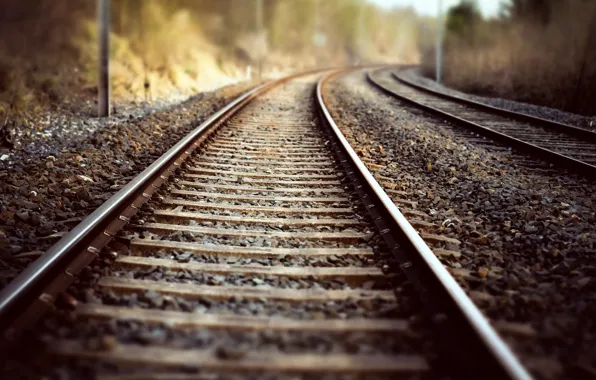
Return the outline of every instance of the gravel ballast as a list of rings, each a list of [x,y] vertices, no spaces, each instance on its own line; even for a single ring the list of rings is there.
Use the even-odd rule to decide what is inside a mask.
[[[215,191],[220,197],[202,197],[200,207],[172,202],[193,199],[193,195],[175,195],[176,185],[162,187],[110,244],[101,256],[79,274],[76,280],[59,298],[57,309],[35,328],[35,335],[47,345],[38,356],[14,359],[28,369],[30,362],[43,361],[52,356],[51,346],[60,347],[61,339],[73,339],[84,348],[56,355],[61,362],[67,355],[74,356],[62,369],[66,377],[80,375],[79,370],[95,376],[112,373],[126,374],[128,365],[126,355],[110,359],[115,362],[111,368],[99,359],[92,361],[86,369],[84,358],[119,347],[133,355],[142,354],[145,348],[205,349],[208,357],[230,361],[215,378],[226,378],[227,370],[242,369],[242,354],[247,351],[262,355],[303,353],[311,355],[345,354],[400,355],[415,354],[414,362],[423,363],[412,371],[412,379],[426,372],[426,362],[431,366],[437,357],[428,322],[423,315],[412,288],[401,273],[387,274],[396,266],[367,215],[362,212],[363,206],[350,190],[340,192],[341,201],[283,201],[230,199]],[[278,130],[311,129],[312,105],[313,82],[286,83],[242,110],[251,123],[274,124]],[[333,320],[333,326],[341,328],[343,323],[334,320],[348,320],[370,318],[368,329],[378,330],[371,334],[330,333],[323,324],[310,333],[301,321]],[[201,207],[218,216],[228,209],[240,215],[250,217],[250,221],[211,222],[196,215],[178,220],[167,220],[154,211],[167,210],[171,212],[202,211]],[[358,225],[318,226],[284,224],[283,217],[309,218],[318,215],[328,218],[346,218],[358,221]],[[242,174],[238,177],[222,171],[213,174],[217,181],[242,187],[253,185]],[[245,321],[241,316],[254,317],[272,324],[271,331],[261,331],[250,322],[239,327],[229,321]],[[122,307],[133,313],[152,311],[158,322],[131,321],[136,317],[123,317]],[[169,311],[196,324],[181,328],[156,311]],[[172,262],[154,261],[146,266],[122,256],[132,253],[151,258],[169,258]],[[377,318],[400,319],[407,328],[376,328]],[[103,319],[97,314],[85,316],[81,311],[85,304],[92,309],[107,306],[113,313]],[[240,255],[251,251],[255,253],[274,252],[284,254],[264,259],[232,257],[236,251]],[[288,318],[299,326],[288,331],[275,331],[276,318]],[[262,371],[283,373],[296,370],[282,360],[280,369],[265,363]],[[329,251],[351,254],[355,247],[363,257],[317,257]],[[222,327],[202,327],[208,313],[223,322]],[[296,177],[296,185],[325,189],[309,178]],[[319,161],[336,164],[321,141]],[[326,371],[324,365],[312,363],[313,378],[321,378]],[[348,364],[358,363],[359,358],[347,358],[347,365],[337,365],[337,371],[352,372]],[[264,217],[280,219],[280,227],[254,221]],[[384,363],[373,361],[362,365],[365,374]],[[286,179],[261,169],[257,172],[274,181]],[[348,182],[339,174],[334,188],[343,189]],[[57,366],[51,364],[41,367],[38,373],[50,374]],[[137,238],[144,239],[142,251],[128,242]],[[168,365],[167,357],[155,358],[154,365],[164,367]],[[260,367],[242,371],[242,378],[250,378]],[[333,267],[338,271],[317,271],[306,266]],[[368,267],[369,274],[349,270],[353,267]],[[201,267],[200,263],[222,263],[218,268]],[[177,174],[190,173],[189,165],[184,165]],[[194,253],[219,251],[223,254],[201,255]],[[312,124],[312,134],[321,135],[316,126]],[[126,348],[123,344],[134,344],[140,347]],[[254,269],[237,266],[250,263]],[[200,150],[210,150],[209,142]],[[315,258],[300,258],[311,254]],[[207,178],[204,182],[216,182]]]
[[[573,371],[594,371],[596,328],[593,318],[596,312],[596,274],[592,258],[596,250],[594,227],[596,220],[596,200],[592,182],[554,170],[534,170],[524,165],[517,165],[509,153],[492,152],[443,126],[445,121],[428,116],[372,87],[361,71],[340,77],[328,86],[327,97],[334,119],[362,157],[366,157],[370,170],[393,180],[393,188],[411,193],[409,199],[417,202],[419,210],[428,214],[435,227],[428,232],[460,240],[461,257],[441,258],[445,265],[460,275],[455,276],[475,302],[490,319],[517,323],[533,333],[532,344],[525,344],[521,337],[507,338],[526,364],[531,364],[531,357],[542,357],[545,364],[536,369],[536,374],[544,378],[568,378]]]
[[[245,83],[224,88],[218,91],[199,95],[175,106],[157,109],[147,114],[125,120],[120,118],[82,136],[75,130],[72,135],[62,134],[52,139],[39,140],[39,147],[32,142],[27,144],[33,149],[0,151],[0,289],[41,253],[45,251],[86,216],[209,116],[254,84]],[[53,147],[49,155],[48,146]]]

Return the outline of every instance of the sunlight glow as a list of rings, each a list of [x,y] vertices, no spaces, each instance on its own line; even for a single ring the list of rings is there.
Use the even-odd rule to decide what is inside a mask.
[[[387,8],[396,6],[403,7],[413,7],[420,15],[435,15],[437,11],[437,0],[367,0],[370,2]],[[489,17],[497,16],[502,3],[506,3],[509,1],[493,0],[477,0],[478,5],[484,16]],[[443,6],[445,10],[452,6],[458,4],[461,0],[443,0]]]

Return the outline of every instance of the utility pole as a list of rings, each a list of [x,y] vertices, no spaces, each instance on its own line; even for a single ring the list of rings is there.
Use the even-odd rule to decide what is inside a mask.
[[[256,0],[256,25],[258,40],[259,45],[264,44],[263,27],[263,0]],[[259,46],[261,52],[259,53],[258,62],[258,79],[261,80],[262,78],[262,70],[264,49],[263,46]]]
[[[365,46],[364,39],[364,23],[365,5],[363,1],[360,6],[358,18],[358,31],[357,42],[358,60],[361,65],[361,62]]]
[[[568,103],[566,108],[571,112],[577,111],[570,108],[574,105],[577,106],[577,102],[580,90],[585,73],[586,65],[589,58],[592,45],[594,45],[594,41],[596,41],[596,5],[594,8],[591,20],[590,26],[587,33],[585,47],[582,62],[580,68],[579,75],[576,82],[575,89],[573,95],[570,99],[572,103]]]
[[[98,93],[98,117],[107,117],[110,113],[110,95],[109,72],[109,38],[110,6],[110,0],[98,0],[98,17],[99,47],[98,56],[99,60]]]
[[[319,67],[318,66],[318,47],[317,43],[318,33],[318,16],[319,0],[314,0],[314,8],[313,21],[312,42],[315,46],[314,59],[315,57],[315,68]]]
[[[436,58],[436,79],[437,83],[441,83],[442,66],[443,42],[443,29],[442,6],[442,0],[438,0],[437,19],[437,27],[436,46],[436,50],[435,54]]]

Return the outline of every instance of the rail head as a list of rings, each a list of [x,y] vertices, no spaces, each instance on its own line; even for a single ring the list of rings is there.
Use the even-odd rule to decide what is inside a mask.
[[[335,122],[330,113],[324,100],[323,87],[330,79],[346,71],[337,71],[323,77],[316,86],[316,103],[322,117],[345,152],[360,177],[360,183],[364,183],[370,189],[369,193],[376,199],[378,205],[384,208],[385,214],[400,231],[398,231],[407,241],[419,259],[417,262],[422,264],[437,282],[444,294],[448,295],[449,301],[460,313],[467,326],[471,328],[495,361],[492,367],[507,378],[523,380],[532,378],[507,345],[500,337],[473,302],[467,295],[412,226],[406,219],[360,159]],[[416,264],[411,262],[407,265],[401,264],[402,269]],[[484,373],[479,377],[488,378],[494,375]],[[433,296],[428,294],[421,297]]]

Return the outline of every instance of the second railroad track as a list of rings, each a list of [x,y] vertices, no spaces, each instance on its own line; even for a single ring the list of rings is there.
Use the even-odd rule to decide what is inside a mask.
[[[553,165],[572,170],[593,178],[596,174],[596,133],[589,130],[503,109],[436,91],[413,82],[408,76],[408,70],[397,70],[393,68],[384,68],[369,72],[367,79],[386,92],[403,100],[481,135],[508,145],[516,150],[529,153],[546,161]]]

